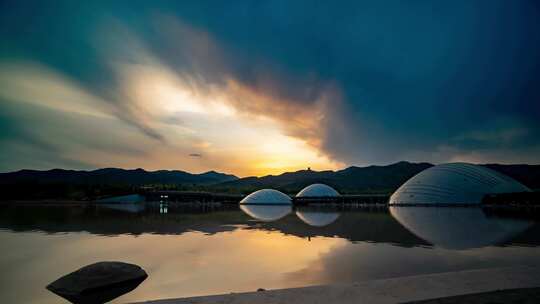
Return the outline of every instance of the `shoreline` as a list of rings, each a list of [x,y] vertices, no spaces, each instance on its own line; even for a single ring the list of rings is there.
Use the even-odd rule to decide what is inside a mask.
[[[246,304],[250,303],[267,304],[290,303],[306,304],[317,303],[362,303],[385,304],[424,301],[434,301],[434,303],[441,299],[463,296],[491,297],[493,292],[507,291],[515,294],[518,289],[526,290],[540,287],[540,268],[531,266],[522,266],[460,271],[376,280],[347,284],[327,285],[238,293],[169,299],[153,300],[142,302],[135,302],[131,304],[216,304],[220,303],[237,304]]]

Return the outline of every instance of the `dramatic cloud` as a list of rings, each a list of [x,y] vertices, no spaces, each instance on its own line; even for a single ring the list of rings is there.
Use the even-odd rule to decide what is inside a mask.
[[[166,64],[146,47],[144,42],[117,23],[111,23],[110,30],[102,39],[114,41],[117,37],[124,37],[121,45],[109,44],[98,52],[111,85],[104,87],[88,80],[73,78],[36,63],[21,61],[3,63],[0,76],[2,90],[0,97],[6,101],[4,106],[20,110],[30,105],[48,110],[32,113],[32,123],[47,125],[24,136],[12,134],[4,142],[18,145],[28,142],[30,138],[43,140],[62,157],[83,163],[82,167],[111,166],[143,167],[153,169],[169,167],[201,171],[211,168],[243,174],[262,174],[303,168],[310,166],[321,168],[336,168],[336,162],[329,160],[318,151],[320,144],[317,132],[324,117],[326,100],[321,97],[310,107],[300,106],[298,101],[279,99],[267,91],[271,88],[253,87],[238,81],[218,56],[217,47],[207,47],[216,50],[211,73],[205,65],[211,60],[183,50],[190,66],[178,66]],[[179,22],[168,25],[184,36],[175,36],[197,50],[197,39],[205,35]],[[181,153],[188,150],[202,150],[206,156],[204,162],[193,161],[194,157],[200,159],[203,153]],[[23,116],[14,111],[15,125],[24,123]],[[54,166],[54,159],[46,159],[38,167]],[[4,151],[3,159],[11,159],[16,149]],[[17,168],[17,164],[6,162],[6,169]],[[214,82],[205,74],[214,77],[221,75]],[[206,37],[205,46],[213,41]],[[63,166],[69,163],[56,162]],[[177,156],[187,155],[188,159]],[[139,151],[135,155],[129,151]],[[60,120],[63,127],[57,126]]]
[[[348,165],[381,164],[402,160],[424,161],[521,162],[540,162],[540,88],[536,85],[540,79],[540,11],[535,1],[514,1],[431,3],[421,2],[315,4],[301,1],[244,2],[222,3],[208,2],[88,3],[81,5],[59,1],[54,7],[40,2],[4,2],[0,15],[0,102],[3,152],[1,171],[29,167],[77,167],[116,166],[196,170],[218,169],[242,175],[274,173],[302,168],[333,169]]]

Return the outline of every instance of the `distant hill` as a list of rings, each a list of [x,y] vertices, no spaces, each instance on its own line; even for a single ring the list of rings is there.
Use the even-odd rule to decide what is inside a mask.
[[[511,177],[525,185],[534,190],[540,190],[540,165],[527,165],[521,164],[511,165],[491,164],[487,164],[483,165],[489,168]]]
[[[137,186],[153,184],[194,184],[199,185],[212,184],[230,181],[238,179],[236,176],[212,171],[199,174],[194,174],[182,171],[175,170],[171,171],[167,170],[152,171],[148,171],[141,169],[128,170],[115,168],[105,168],[89,171],[83,171],[56,169],[44,171],[32,170],[23,170],[7,173],[0,173],[0,184],[32,183],[47,184],[56,184],[60,183],[94,185],[124,185]]]
[[[306,186],[315,183],[324,183],[344,194],[363,193],[381,193],[390,194],[411,177],[434,165],[427,163],[412,163],[404,161],[385,166],[350,167],[336,171],[321,171],[303,170],[268,176],[239,178],[235,176],[213,171],[200,174],[193,174],[182,171],[146,171],[142,169],[127,170],[114,168],[108,168],[89,171],[82,171],[55,169],[46,171],[26,170],[0,174],[0,199],[9,200],[18,199],[52,199],[50,198],[85,200],[100,198],[109,195],[122,195],[139,191],[141,186],[150,185],[158,189],[208,191],[246,194],[264,188],[273,188],[293,195]],[[512,165],[488,164],[485,166],[514,178],[532,189],[540,189],[540,165]]]
[[[411,177],[434,165],[427,163],[419,163],[399,162],[385,166],[376,166],[360,167],[352,166],[342,170],[336,171],[322,171],[302,170],[294,172],[289,172],[278,175],[270,175],[258,178],[254,177],[241,178],[237,180],[225,182],[214,186],[217,188],[223,187],[223,189],[238,189],[245,193],[255,189],[272,188],[280,190],[289,193],[295,193],[306,186],[315,183],[323,183],[333,187],[342,193],[390,193]]]
[[[314,183],[323,183],[331,186],[342,193],[391,193],[410,178],[416,174],[432,166],[430,163],[412,163],[404,161],[384,166],[350,167],[337,171],[319,171],[303,170],[284,173],[280,175],[270,175],[262,177],[248,177],[222,183],[213,187],[221,190],[234,189],[246,193],[257,189],[268,188],[277,189],[289,193],[296,193],[304,187]],[[507,175],[535,190],[540,188],[540,165],[511,165],[487,164],[486,167]]]

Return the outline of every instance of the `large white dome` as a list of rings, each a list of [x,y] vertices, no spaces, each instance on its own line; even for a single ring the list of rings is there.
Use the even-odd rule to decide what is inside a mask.
[[[390,198],[390,204],[479,204],[486,194],[524,192],[532,191],[520,183],[509,177],[482,166],[464,163],[449,163],[435,166],[427,169],[419,173],[410,179],[399,188]]]
[[[297,197],[335,197],[340,195],[338,192],[331,187],[324,184],[316,183],[318,184],[313,184],[302,189],[296,196]]]
[[[264,204],[273,205],[278,204],[276,205],[283,204],[281,205],[291,204],[291,198],[287,195],[279,191],[271,189],[263,189],[254,192],[250,194],[240,201],[240,204]]]

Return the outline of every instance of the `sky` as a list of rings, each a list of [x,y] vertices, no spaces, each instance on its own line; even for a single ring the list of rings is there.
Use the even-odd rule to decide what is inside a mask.
[[[274,174],[298,169],[335,170],[349,166],[381,165],[402,161],[540,164],[540,4],[536,1],[504,0],[412,1],[158,1],[0,1],[0,9],[0,171],[61,168],[86,169],[109,167],[183,170],[196,173],[214,170],[244,176]]]

